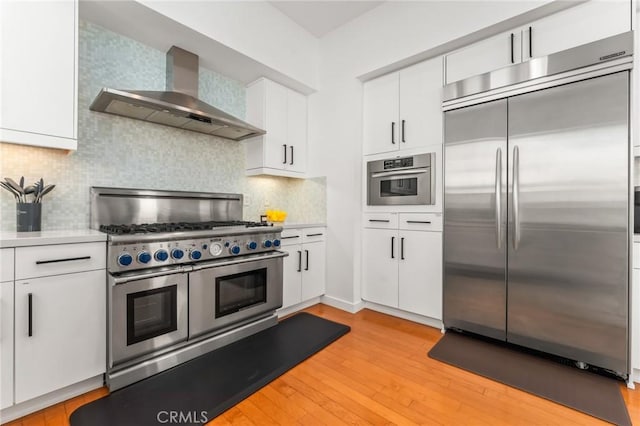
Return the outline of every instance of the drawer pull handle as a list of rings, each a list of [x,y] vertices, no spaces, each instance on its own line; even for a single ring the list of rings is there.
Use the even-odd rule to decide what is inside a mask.
[[[294,235],[296,236],[286,236],[280,238],[282,239],[289,239],[300,238],[300,236],[298,235]]]
[[[373,222],[388,223],[390,222],[390,220],[376,219],[369,219],[369,222]]]
[[[32,293],[28,293],[28,337],[32,337],[32,327],[33,309],[32,304],[33,297]]]
[[[407,220],[406,223],[417,224],[431,224],[431,221],[421,221],[411,220]]]
[[[307,234],[306,236],[308,237],[317,236],[321,236],[324,234],[322,233],[316,233],[312,234]]]
[[[91,259],[91,256],[81,256],[83,257],[65,258],[61,259],[43,260],[36,261],[35,263],[39,265],[42,264],[56,263],[72,261],[85,260],[87,260]]]

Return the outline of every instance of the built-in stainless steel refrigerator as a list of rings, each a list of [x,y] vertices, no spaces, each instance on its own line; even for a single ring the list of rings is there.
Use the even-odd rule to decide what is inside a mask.
[[[601,70],[591,78],[574,77],[559,85],[553,83],[511,96],[509,92],[478,104],[451,109],[445,112],[444,197],[444,327],[468,331],[611,370],[624,377],[628,374],[629,150],[629,70],[608,73]]]

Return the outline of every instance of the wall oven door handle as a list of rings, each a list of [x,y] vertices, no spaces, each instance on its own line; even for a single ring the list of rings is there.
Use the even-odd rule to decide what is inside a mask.
[[[407,170],[403,170],[384,172],[379,172],[371,174],[371,178],[390,177],[397,176],[416,175],[426,173],[429,171],[430,167],[426,167],[422,168],[416,168]]]

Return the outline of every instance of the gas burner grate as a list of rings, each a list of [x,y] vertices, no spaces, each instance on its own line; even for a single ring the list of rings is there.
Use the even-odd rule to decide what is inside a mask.
[[[108,234],[114,234],[118,235],[125,234],[173,232],[198,231],[224,227],[240,226],[249,228],[256,227],[273,226],[272,224],[264,222],[236,221],[207,221],[205,222],[186,222],[164,223],[142,224],[121,224],[101,225],[99,230]]]

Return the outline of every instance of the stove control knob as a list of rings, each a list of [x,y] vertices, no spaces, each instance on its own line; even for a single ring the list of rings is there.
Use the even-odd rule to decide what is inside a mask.
[[[274,239],[273,242],[274,247],[280,247],[281,245],[281,241],[278,239]]]
[[[221,244],[219,243],[212,243],[210,246],[209,250],[211,255],[213,256],[217,256],[221,254],[223,249]]]
[[[171,252],[171,257],[174,259],[179,259],[183,258],[184,254],[184,252],[183,250],[178,248],[174,248]]]
[[[118,264],[121,266],[129,266],[133,262],[133,258],[130,254],[125,252],[125,253],[120,254],[117,259]]]
[[[257,243],[255,241],[251,241],[247,243],[247,247],[249,250],[253,250],[257,249]]]
[[[268,248],[270,248],[272,245],[272,241],[270,240],[267,240],[263,241],[263,247]]]
[[[145,251],[141,251],[137,256],[137,261],[140,263],[145,264],[150,262],[152,258],[150,254],[149,253]]]
[[[200,250],[192,250],[190,253],[190,258],[193,260],[199,260],[202,256],[202,254]]]
[[[236,255],[238,255],[239,254],[241,250],[239,246],[237,245],[233,245],[230,249],[231,254]]]
[[[154,253],[154,255],[155,259],[158,261],[163,262],[167,260],[169,256],[169,255],[166,250],[162,249],[158,250]]]

